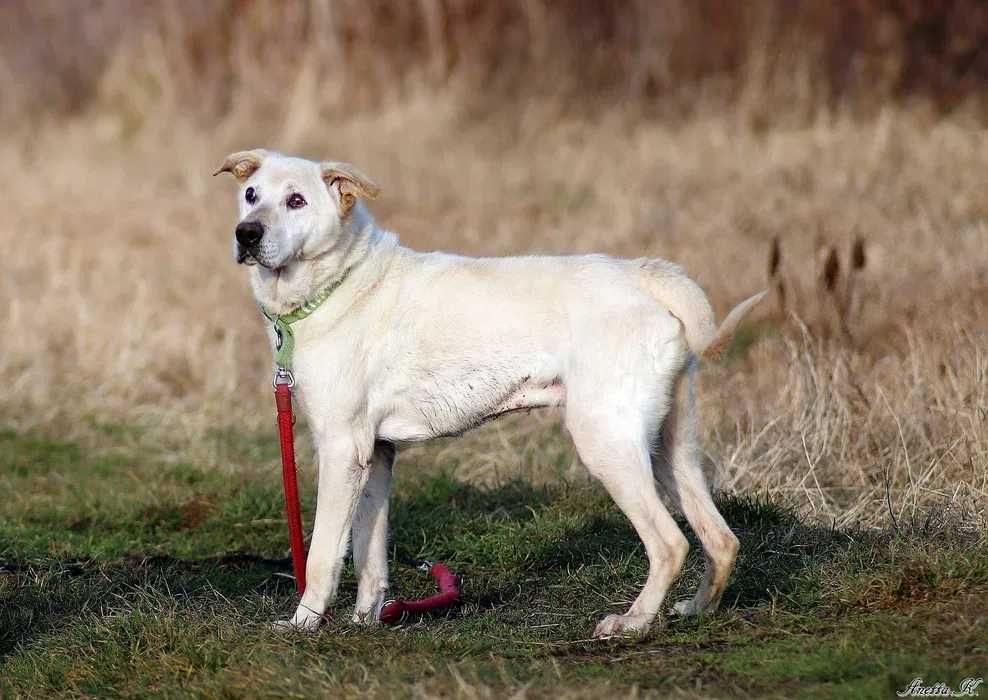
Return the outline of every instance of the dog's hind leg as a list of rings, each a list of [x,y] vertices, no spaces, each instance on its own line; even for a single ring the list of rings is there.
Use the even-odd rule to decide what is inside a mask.
[[[685,516],[702,544],[705,560],[704,578],[693,599],[677,602],[673,608],[681,615],[690,615],[712,612],[718,607],[739,550],[739,542],[714,503],[702,470],[697,437],[698,422],[692,386],[697,361],[693,356],[676,381],[671,408],[663,426],[661,443],[653,453],[653,468],[659,484]]]
[[[390,442],[376,442],[368,480],[354,514],[352,529],[353,558],[358,580],[357,598],[353,618],[354,622],[372,623],[377,621],[388,587],[387,537],[389,502],[392,478],[392,470],[395,459],[395,447]]]
[[[581,459],[593,475],[602,482],[616,503],[631,521],[643,543],[649,560],[649,572],[643,591],[624,615],[609,614],[596,627],[595,636],[604,637],[625,633],[647,631],[661,608],[666,592],[677,576],[688,551],[688,543],[657,494],[649,459],[649,442],[643,429],[629,429],[629,425],[617,425],[621,418],[605,410],[595,410],[592,415],[581,415],[570,403],[566,421]]]

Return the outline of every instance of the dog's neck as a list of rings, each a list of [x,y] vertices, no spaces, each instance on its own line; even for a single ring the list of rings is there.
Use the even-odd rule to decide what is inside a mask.
[[[276,270],[271,270],[258,265],[251,268],[251,284],[257,302],[270,313],[281,315],[289,313],[317,295],[320,291],[340,280],[343,276],[360,277],[365,264],[370,257],[383,254],[397,247],[397,238],[392,234],[379,229],[371,216],[362,206],[358,205],[359,210],[355,210],[343,227],[342,235],[328,249],[308,258],[300,258]]]

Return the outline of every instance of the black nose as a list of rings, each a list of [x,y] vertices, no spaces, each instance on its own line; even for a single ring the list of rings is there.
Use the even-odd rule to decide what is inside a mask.
[[[240,245],[246,248],[250,248],[256,246],[260,241],[264,233],[264,226],[258,221],[243,221],[238,224],[235,233],[236,239]]]

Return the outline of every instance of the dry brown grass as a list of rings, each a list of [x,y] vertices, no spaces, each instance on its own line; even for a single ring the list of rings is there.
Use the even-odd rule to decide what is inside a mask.
[[[213,426],[265,431],[271,425],[267,351],[242,270],[232,265],[229,240],[235,214],[230,184],[207,177],[226,150],[256,145],[355,161],[384,186],[374,213],[409,245],[479,254],[598,251],[627,256],[656,255],[678,261],[704,285],[719,311],[768,283],[784,285],[786,301],[766,305],[733,361],[702,372],[704,441],[723,488],[765,492],[793,502],[820,519],[904,525],[943,511],[983,528],[988,490],[988,202],[984,195],[988,134],[971,114],[939,115],[922,107],[889,104],[867,118],[829,107],[809,81],[800,119],[764,120],[782,96],[753,88],[729,104],[696,108],[689,120],[657,118],[653,103],[625,102],[576,112],[571,96],[546,94],[497,104],[463,97],[477,92],[474,72],[462,71],[441,79],[404,77],[400,88],[347,115],[334,100],[349,95],[354,75],[337,84],[303,61],[266,74],[242,37],[228,37],[232,65],[200,65],[206,87],[235,77],[235,84],[208,109],[186,109],[189,97],[199,100],[193,50],[178,64],[174,36],[136,32],[98,70],[74,116],[47,114],[30,127],[14,118],[0,147],[0,183],[7,205],[0,226],[6,273],[0,280],[0,322],[6,330],[0,375],[7,388],[0,419],[15,426],[85,436],[95,423],[140,424],[147,440],[186,442]],[[453,442],[407,450],[413,461],[454,465],[459,475],[491,480],[517,474],[540,480],[579,471],[554,417],[535,415],[506,421]],[[864,242],[865,265],[849,278],[854,240]],[[773,240],[782,244],[776,279],[767,279]],[[6,62],[8,84],[26,84]],[[269,77],[293,75],[283,86]]]

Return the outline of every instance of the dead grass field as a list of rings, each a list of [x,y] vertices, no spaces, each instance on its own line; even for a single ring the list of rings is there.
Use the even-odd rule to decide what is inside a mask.
[[[252,484],[275,465],[266,441],[274,433],[267,348],[243,269],[232,264],[233,185],[208,176],[228,151],[255,146],[355,162],[382,185],[373,213],[408,246],[476,254],[600,252],[623,256],[661,256],[679,263],[706,288],[719,314],[761,287],[775,290],[737,340],[725,362],[701,370],[702,439],[713,480],[728,500],[751,496],[797,513],[802,526],[878,535],[950,533],[984,542],[988,486],[988,132],[984,125],[985,83],[954,81],[948,109],[921,94],[901,96],[910,60],[890,68],[872,53],[845,94],[814,72],[814,60],[836,71],[826,43],[741,49],[722,41],[718,65],[696,63],[685,40],[662,53],[622,23],[609,40],[636,48],[615,63],[594,54],[578,67],[596,92],[582,101],[574,76],[555,92],[545,86],[565,63],[557,43],[580,33],[571,28],[501,65],[486,44],[468,52],[471,34],[425,35],[399,72],[394,55],[379,66],[351,40],[362,15],[272,68],[279,42],[308,35],[299,22],[329,5],[309,3],[252,53],[250,36],[277,15],[277,5],[257,1],[216,41],[222,61],[196,54],[204,24],[166,13],[164,31],[138,16],[133,34],[67,29],[55,10],[22,26],[8,7],[0,16],[27,33],[53,21],[70,57],[32,82],[26,66],[0,51],[0,84],[10,98],[0,110],[0,188],[5,204],[0,222],[0,328],[1,434],[11,441],[7,489],[39,489],[7,503],[11,529],[0,528],[0,557],[20,566],[0,587],[11,612],[24,590],[43,600],[47,579],[25,566],[60,572],[65,560],[145,556],[155,540],[82,540],[72,498],[73,468],[95,454],[112,460],[112,474],[135,473],[125,488],[94,480],[81,506],[127,522],[140,487],[181,464],[196,476],[176,491],[166,477],[152,499],[190,499],[200,483],[224,493],[226,482]],[[443,477],[510,493],[518,481],[557,492],[586,478],[555,414],[538,412],[503,420],[458,439],[405,448],[398,457],[404,486]],[[487,671],[450,685],[419,686],[419,695],[489,697],[528,686]],[[291,597],[271,582],[247,613],[218,593],[203,621],[265,614]],[[152,588],[150,609],[132,596],[126,609],[160,619],[170,578],[200,575],[164,568],[132,584]],[[469,27],[505,27],[505,41],[519,46],[511,14],[475,14],[467,1],[419,4],[418,8],[454,7]],[[14,638],[11,671],[26,684],[46,651]],[[161,550],[169,556],[221,557],[230,545],[207,539]],[[50,677],[39,686],[95,694],[114,686],[60,685]],[[272,541],[244,539],[243,551],[280,555]],[[421,20],[410,9],[389,26],[395,37]],[[16,469],[48,460],[33,440],[54,450],[42,477]],[[550,67],[522,91],[506,89],[537,70],[539,55]],[[555,15],[521,14],[532,37]],[[343,678],[358,693],[362,647]],[[693,90],[659,98],[677,78],[689,77]],[[620,69],[621,89],[599,88],[611,65]],[[923,577],[938,569],[926,556],[937,544],[922,540]],[[85,52],[101,42],[116,48],[87,64]],[[336,56],[348,56],[347,70],[324,75]],[[48,506],[60,525],[34,528]],[[690,11],[675,20],[688,29],[701,20]],[[197,691],[218,694],[236,687],[219,682]],[[747,612],[734,611],[727,625],[746,626]],[[847,591],[861,584],[862,571],[852,567]],[[966,620],[984,619],[984,607],[971,606]],[[626,687],[603,673],[600,688]],[[741,23],[757,39],[758,16]],[[503,7],[543,9],[542,3],[506,3]],[[278,497],[267,481],[259,499]],[[250,577],[272,578],[266,563]]]
[[[670,126],[625,111],[582,120],[531,102],[517,114],[471,121],[442,98],[421,96],[402,105],[339,120],[299,137],[227,122],[208,134],[176,121],[127,138],[97,119],[66,123],[2,145],[0,185],[11,203],[0,226],[0,246],[11,252],[1,285],[0,321],[8,331],[0,375],[11,391],[0,409],[8,424],[82,435],[97,423],[133,423],[151,429],[149,439],[191,441],[204,430],[240,426],[251,431],[270,424],[268,356],[243,271],[231,263],[232,187],[207,175],[227,149],[253,144],[353,160],[380,179],[384,192],[374,213],[409,245],[479,254],[597,251],[626,256],[655,255],[678,261],[705,286],[720,311],[766,284],[773,240],[779,241],[786,305],[765,303],[729,362],[703,371],[704,442],[722,488],[776,495],[824,520],[881,524],[935,507],[975,525],[984,525],[988,343],[988,202],[983,194],[988,135],[973,125],[890,108],[871,121],[822,116],[807,126],[754,133],[727,113]],[[491,481],[519,474],[543,480],[577,468],[552,416],[533,415],[498,424],[442,448],[462,453],[461,475]],[[821,279],[828,245],[841,264],[833,293]],[[852,241],[864,241],[865,267],[851,269]]]

